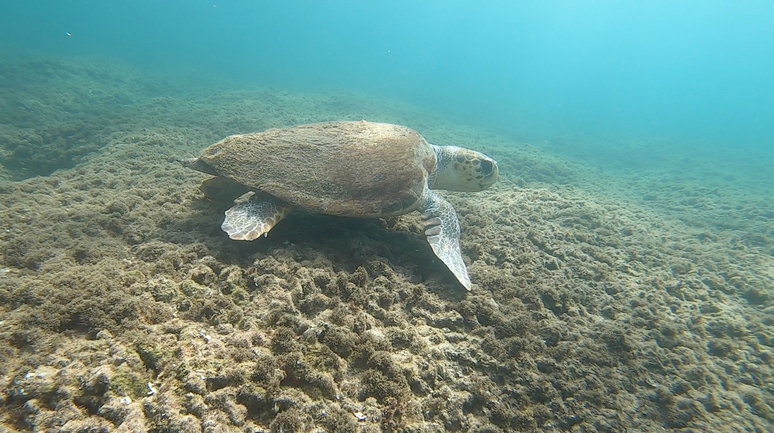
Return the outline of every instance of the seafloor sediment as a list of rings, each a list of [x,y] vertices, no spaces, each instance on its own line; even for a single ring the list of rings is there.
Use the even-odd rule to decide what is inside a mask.
[[[0,430],[205,432],[209,431],[403,431],[528,431],[770,431],[774,417],[774,243],[774,207],[771,184],[756,183],[748,165],[719,164],[713,155],[675,154],[649,164],[600,167],[538,147],[515,143],[494,134],[459,126],[410,107],[350,94],[292,94],[264,89],[229,91],[201,84],[194,95],[185,84],[141,77],[129,69],[90,60],[37,59],[0,65],[0,161],[3,165],[0,202]],[[460,215],[463,250],[475,288],[468,294],[434,257],[423,236],[418,214],[382,220],[358,220],[294,213],[257,242],[232,242],[219,228],[224,208],[205,200],[196,187],[206,176],[169,162],[175,156],[190,156],[226,135],[314,121],[361,118],[411,125],[431,141],[480,149],[499,160],[502,179],[492,190],[477,194],[444,193]],[[585,150],[595,145],[586,138],[566,138]]]

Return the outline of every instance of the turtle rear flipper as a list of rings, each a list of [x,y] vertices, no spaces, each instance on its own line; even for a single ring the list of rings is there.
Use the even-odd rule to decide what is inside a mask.
[[[436,255],[449,269],[463,286],[470,292],[471,284],[459,245],[460,227],[455,211],[450,203],[431,191],[426,190],[427,197],[422,217],[425,227],[425,234],[428,242]]]
[[[269,194],[258,192],[243,203],[237,204],[225,212],[226,218],[220,227],[234,240],[254,240],[262,235],[266,235],[292,208],[290,204]]]

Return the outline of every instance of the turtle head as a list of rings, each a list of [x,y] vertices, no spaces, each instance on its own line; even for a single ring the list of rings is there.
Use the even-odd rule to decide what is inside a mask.
[[[173,160],[188,168],[216,176],[219,176],[219,173],[214,168],[204,161],[199,157],[194,158],[176,158]]]
[[[436,170],[428,176],[428,187],[432,189],[438,189],[467,192],[481,191],[488,188],[496,182],[499,175],[496,161],[479,152],[454,146],[441,146],[431,145],[436,155]]]

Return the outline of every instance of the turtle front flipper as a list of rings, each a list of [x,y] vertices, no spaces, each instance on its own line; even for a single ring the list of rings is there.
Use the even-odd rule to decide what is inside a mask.
[[[244,202],[234,206],[225,212],[226,218],[220,227],[234,240],[254,240],[262,235],[266,235],[292,208],[290,204],[269,194],[258,192]]]
[[[459,242],[460,228],[456,213],[450,203],[430,190],[426,190],[427,197],[422,217],[425,227],[425,233],[428,242],[436,255],[449,269],[463,286],[469,291],[471,290],[471,283],[463,260]]]

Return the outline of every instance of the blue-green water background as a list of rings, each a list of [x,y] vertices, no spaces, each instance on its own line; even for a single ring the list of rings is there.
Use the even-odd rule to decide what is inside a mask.
[[[178,69],[225,77],[230,80],[292,90],[351,90],[408,102],[467,124],[484,126],[523,140],[538,141],[564,134],[666,138],[690,147],[691,143],[731,149],[768,151],[774,142],[774,2],[766,1],[498,1],[245,1],[142,0],[136,1],[41,0],[3,3],[0,7],[0,46],[3,50],[62,56],[84,55],[118,57],[144,70],[173,73]]]

